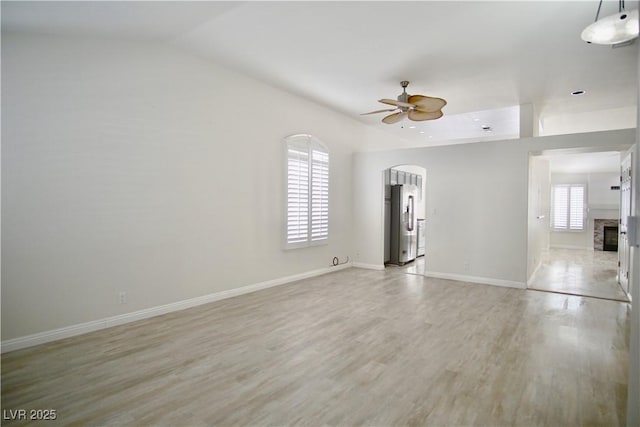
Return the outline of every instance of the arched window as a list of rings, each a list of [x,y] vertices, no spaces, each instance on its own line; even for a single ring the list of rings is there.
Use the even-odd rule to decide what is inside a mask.
[[[329,235],[329,154],[327,148],[316,138],[310,135],[299,134],[286,137],[287,180],[286,239],[285,249],[289,249],[327,243]]]

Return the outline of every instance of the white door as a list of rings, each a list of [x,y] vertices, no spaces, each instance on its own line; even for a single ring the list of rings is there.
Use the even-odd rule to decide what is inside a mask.
[[[618,247],[618,279],[625,292],[629,293],[629,279],[630,255],[629,244],[627,236],[627,217],[631,215],[631,201],[632,165],[631,154],[627,154],[624,158],[621,164],[621,174],[620,193],[621,197],[620,204],[620,221]]]

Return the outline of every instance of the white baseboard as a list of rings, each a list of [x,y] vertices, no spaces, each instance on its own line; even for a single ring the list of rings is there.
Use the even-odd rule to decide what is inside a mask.
[[[352,263],[348,262],[337,266],[328,267],[294,275],[271,280],[189,299],[106,318],[34,334],[2,341],[0,347],[0,353],[4,353],[50,342],[108,328],[177,311],[269,288],[308,278],[314,277],[352,267]]]
[[[522,289],[526,289],[526,283],[492,278],[453,274],[429,271],[425,271],[424,276],[428,277],[452,280],[497,286],[515,288]]]
[[[384,265],[372,264],[353,262],[352,265],[356,268],[368,269],[372,270],[376,270],[380,271],[385,269]]]
[[[563,245],[553,244],[549,246],[552,249],[565,249],[584,250],[588,250],[595,251],[593,247],[586,246],[588,247],[583,246],[569,245]]]

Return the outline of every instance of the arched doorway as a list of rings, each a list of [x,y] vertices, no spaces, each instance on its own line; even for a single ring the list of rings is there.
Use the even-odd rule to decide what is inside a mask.
[[[426,199],[426,169],[416,165],[398,165],[384,170],[384,244],[384,263],[386,267],[395,268],[402,268],[406,273],[423,274],[425,270],[425,249],[426,235],[425,231]]]

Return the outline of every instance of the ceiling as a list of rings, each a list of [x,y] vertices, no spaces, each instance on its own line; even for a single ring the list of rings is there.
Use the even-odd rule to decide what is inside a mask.
[[[637,45],[615,49],[585,43],[579,38],[583,28],[594,20],[598,1],[523,1],[501,2],[468,1],[284,2],[49,2],[2,2],[2,30],[132,39],[168,43],[345,114],[368,125],[390,132],[417,146],[518,137],[519,131],[519,104],[531,104],[543,124],[542,134],[564,133],[635,127],[637,96]],[[385,107],[376,100],[396,97],[401,91],[400,80],[411,80],[408,92],[447,98],[444,118],[431,122],[404,122],[394,125],[380,124],[383,115],[363,116],[359,114]],[[604,2],[602,16],[617,12],[617,2]],[[571,90],[585,90],[583,97],[570,96]],[[480,126],[489,125],[493,131],[485,133]],[[637,7],[636,2],[628,2],[627,9]]]

